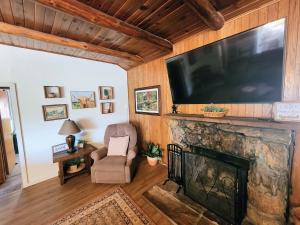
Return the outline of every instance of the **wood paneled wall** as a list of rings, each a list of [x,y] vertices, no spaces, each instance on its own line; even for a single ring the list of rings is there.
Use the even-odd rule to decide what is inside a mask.
[[[209,30],[201,32],[175,44],[173,53],[169,55],[134,68],[128,71],[128,84],[130,111],[130,121],[138,127],[141,142],[153,141],[160,144],[165,150],[167,142],[169,144],[169,132],[167,124],[167,119],[162,115],[171,112],[172,101],[166,67],[165,63],[165,59],[188,51],[207,44],[270,22],[282,18],[287,18],[287,33],[286,44],[285,67],[284,101],[300,101],[300,4],[300,0],[278,0],[272,1],[262,7],[255,9],[226,22],[225,26],[220,31],[211,31]],[[139,87],[152,86],[155,85],[161,85],[162,116],[154,116],[135,114],[134,105],[134,89]],[[233,116],[270,118],[272,115],[272,104],[226,104],[225,107],[229,109],[229,115]],[[199,113],[203,105],[181,105],[178,110],[183,113]]]

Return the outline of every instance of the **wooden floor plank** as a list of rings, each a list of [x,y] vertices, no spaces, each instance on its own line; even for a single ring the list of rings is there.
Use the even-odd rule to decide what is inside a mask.
[[[38,184],[13,193],[7,196],[0,198],[0,225],[33,225],[46,224],[52,222],[74,209],[83,205],[83,204],[92,200],[96,197],[115,187],[117,185],[101,184],[92,184],[91,181],[90,175],[85,174],[69,180],[62,187],[59,183],[59,179],[55,178]],[[167,219],[156,208],[151,205],[143,198],[142,194],[153,186],[163,181],[167,175],[167,169],[164,165],[159,165],[155,167],[150,167],[144,159],[139,165],[136,176],[131,184],[120,185],[125,191],[142,209],[152,220],[158,224],[162,224],[167,225],[172,223]]]

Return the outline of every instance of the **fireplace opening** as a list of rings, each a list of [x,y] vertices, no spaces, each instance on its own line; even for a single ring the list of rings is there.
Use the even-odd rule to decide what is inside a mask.
[[[235,156],[216,151],[195,146],[191,146],[191,152],[184,152],[183,157],[183,182],[185,194],[208,209],[232,224],[241,224],[242,221],[246,214],[247,204],[247,181],[249,166],[249,160]]]

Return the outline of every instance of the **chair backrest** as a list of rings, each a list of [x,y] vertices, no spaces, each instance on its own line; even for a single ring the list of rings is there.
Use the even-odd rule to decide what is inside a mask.
[[[136,129],[132,124],[128,123],[124,123],[120,124],[112,124],[107,127],[105,132],[104,139],[104,143],[107,148],[111,137],[129,136],[129,149],[130,149],[136,145],[137,141],[137,134]]]

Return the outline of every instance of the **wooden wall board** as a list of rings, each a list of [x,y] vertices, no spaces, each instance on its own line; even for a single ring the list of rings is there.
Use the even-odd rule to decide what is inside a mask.
[[[128,72],[128,88],[130,116],[130,121],[137,125],[141,136],[142,142],[151,141],[161,144],[164,149],[169,142],[168,119],[161,117],[148,116],[135,114],[133,89],[146,86],[161,85],[162,106],[162,115],[171,112],[172,101],[166,67],[165,63],[165,59],[188,51],[196,48],[250,29],[281,18],[287,18],[287,39],[286,44],[285,67],[284,101],[299,101],[300,80],[300,41],[299,37],[300,29],[299,23],[300,15],[300,2],[295,0],[279,0],[237,17],[226,22],[224,27],[218,31],[203,31],[175,44],[173,53],[131,69]],[[227,104],[221,105],[229,109],[229,116],[272,118],[272,104]],[[179,112],[190,114],[199,114],[204,105],[197,104],[191,105],[180,105]],[[166,161],[166,155],[163,160]]]

